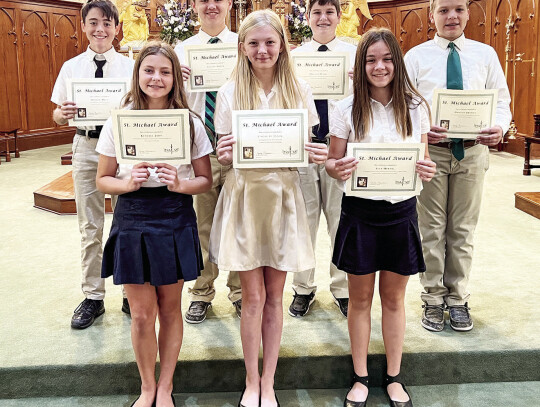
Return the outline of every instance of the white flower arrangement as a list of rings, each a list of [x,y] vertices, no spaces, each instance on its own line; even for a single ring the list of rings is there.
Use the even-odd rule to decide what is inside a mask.
[[[163,6],[162,8],[158,9],[156,21],[162,28],[160,34],[160,38],[168,43],[173,44],[178,40],[184,40],[194,35],[194,28],[200,24],[195,17],[195,13],[192,7],[185,4],[179,4],[173,0],[168,0]]]

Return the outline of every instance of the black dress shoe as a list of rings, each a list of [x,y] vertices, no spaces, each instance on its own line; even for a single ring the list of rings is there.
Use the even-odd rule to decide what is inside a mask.
[[[94,323],[94,320],[105,312],[104,304],[104,300],[94,300],[86,298],[79,305],[75,310],[71,320],[71,327],[75,329],[84,329],[90,326]]]
[[[128,315],[132,315],[130,313],[130,306],[127,298],[123,298],[123,301],[121,311]]]
[[[413,405],[409,394],[403,383],[401,383],[401,379],[399,374],[395,376],[390,376],[386,374],[383,381],[383,387],[388,398],[390,402],[390,407],[413,407]],[[392,400],[389,395],[387,389],[388,385],[394,383],[399,383],[409,398],[406,402],[396,401]]]
[[[366,387],[367,388],[369,388],[369,376],[363,376],[361,377],[354,373],[353,372],[353,376],[351,386],[347,394],[351,391],[354,386],[355,383],[360,383]],[[353,401],[346,398],[345,397],[344,403],[344,407],[365,407],[367,404],[367,398],[366,396],[366,400],[358,402],[359,401]]]
[[[334,302],[338,307],[342,315],[347,318],[348,312],[348,308],[349,298],[340,298],[334,297]]]
[[[175,399],[173,395],[173,393],[171,393],[172,403],[173,401],[173,406],[177,407],[176,406]]]

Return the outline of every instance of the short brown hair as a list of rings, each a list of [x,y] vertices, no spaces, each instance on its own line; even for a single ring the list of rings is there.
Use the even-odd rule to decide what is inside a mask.
[[[86,18],[88,14],[91,9],[96,8],[100,9],[107,19],[115,22],[115,26],[119,26],[119,15],[118,10],[115,5],[109,0],[89,0],[83,7],[81,11],[82,19],[86,25]]]
[[[430,12],[434,12],[436,5],[435,6],[436,0],[430,0]],[[466,6],[468,9],[470,2],[470,0],[466,0]]]
[[[307,10],[306,14],[309,15],[313,6],[316,4],[323,6],[328,4],[333,5],[336,9],[337,14],[341,14],[341,5],[339,0],[314,0],[312,1],[308,1]]]

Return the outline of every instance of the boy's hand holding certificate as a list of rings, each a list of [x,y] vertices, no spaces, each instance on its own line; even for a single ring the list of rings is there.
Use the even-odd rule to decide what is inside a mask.
[[[349,82],[348,71],[350,67],[349,63],[349,53],[345,52],[301,52],[292,54],[293,62],[298,76],[307,81],[311,88],[314,99],[342,99],[349,94]]]
[[[117,154],[116,159],[119,164],[129,164],[133,165],[142,162],[161,162],[173,165],[191,164],[191,158],[190,150],[191,140],[189,126],[189,111],[185,109],[166,109],[164,110],[116,110],[112,112],[114,141]]]
[[[493,126],[495,121],[498,93],[498,89],[484,90],[460,90],[434,89],[432,109],[434,123],[433,124],[447,129],[445,135],[449,138],[476,138],[479,134],[480,130]]]
[[[187,92],[201,92],[216,91],[224,84],[228,81],[236,63],[238,51],[237,44],[206,44],[204,45],[189,45],[184,47],[186,60],[191,70],[191,74],[187,86]]]
[[[103,125],[110,116],[112,110],[120,108],[121,100],[129,89],[130,83],[130,79],[126,78],[86,78],[82,79],[67,79],[67,96],[68,100],[73,101],[77,107],[74,118],[69,120],[69,126],[90,126]]]
[[[309,154],[305,149],[305,144],[308,140],[309,130],[307,120],[307,109],[270,109],[268,110],[258,110],[232,111],[232,133],[236,139],[232,152],[234,168],[269,168],[292,167],[308,167]]]
[[[375,143],[347,143],[347,156],[352,156],[359,161],[352,175],[345,183],[346,189],[345,193],[349,196],[367,197],[378,196],[414,196],[419,194],[422,183],[416,172],[416,162],[424,158],[425,150],[425,145],[421,143],[403,143],[397,144]]]

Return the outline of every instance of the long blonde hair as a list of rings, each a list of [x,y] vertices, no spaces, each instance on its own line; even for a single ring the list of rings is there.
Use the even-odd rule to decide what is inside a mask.
[[[392,104],[394,112],[396,129],[401,135],[403,139],[412,135],[412,122],[409,109],[424,104],[430,116],[428,104],[413,85],[407,73],[402,53],[397,40],[391,31],[385,28],[374,28],[363,34],[356,53],[353,81],[354,95],[352,113],[352,120],[356,141],[362,140],[369,131],[373,117],[370,98],[370,91],[365,68],[368,48],[378,41],[383,41],[390,51],[394,70],[394,77],[391,84],[392,90]]]
[[[238,46],[239,52],[236,66],[231,75],[231,79],[235,84],[235,109],[244,110],[254,110],[260,106],[259,91],[261,87],[259,81],[255,75],[248,57],[241,52],[240,44],[245,42],[247,33],[253,29],[265,26],[271,26],[280,37],[282,50],[275,65],[274,76],[274,83],[277,89],[279,103],[279,107],[284,109],[297,108],[301,101],[305,106],[305,101],[300,91],[300,85],[295,75],[290,53],[288,40],[283,26],[277,14],[270,10],[266,9],[251,12],[242,23],[239,30]]]

